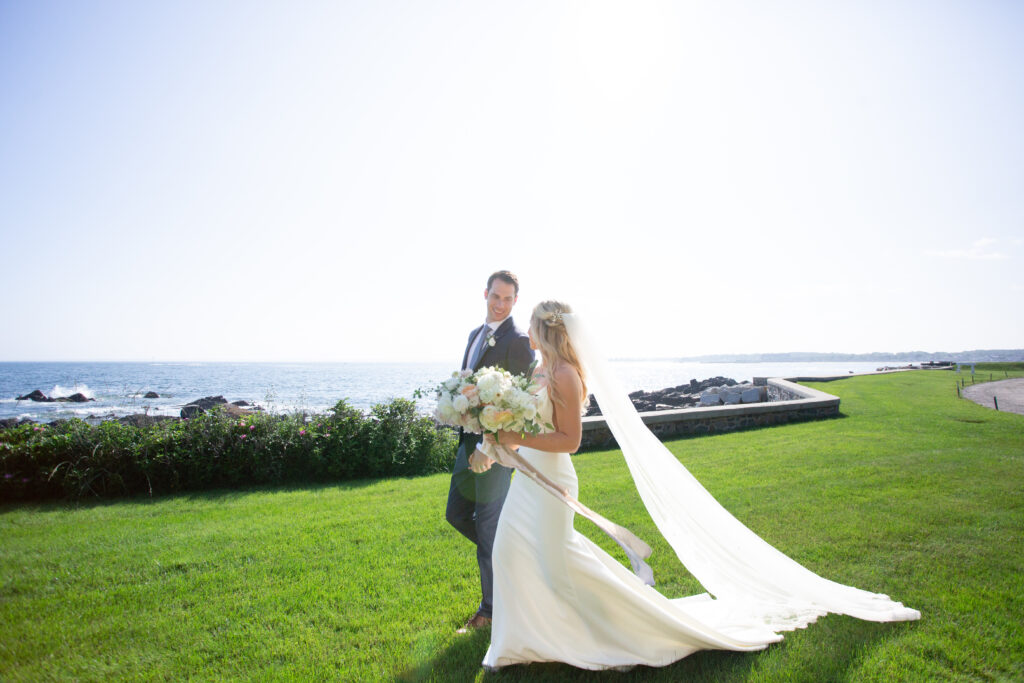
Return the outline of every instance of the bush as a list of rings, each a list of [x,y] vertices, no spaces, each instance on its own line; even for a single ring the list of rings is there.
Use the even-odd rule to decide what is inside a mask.
[[[398,398],[391,403],[375,405],[366,416],[342,399],[325,415],[268,415],[256,413],[237,419],[216,408],[195,418],[135,426],[109,420],[94,426],[77,419],[46,425],[24,424],[0,432],[0,501],[151,495],[193,490],[304,482],[327,482],[358,478],[423,475],[450,470],[457,442],[453,430],[437,426],[432,419],[416,414],[414,402]]]

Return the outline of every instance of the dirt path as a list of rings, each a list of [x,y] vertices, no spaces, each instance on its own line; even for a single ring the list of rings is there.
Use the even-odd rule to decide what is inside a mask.
[[[963,396],[979,404],[990,408],[994,408],[993,396],[998,400],[999,411],[1011,412],[1024,415],[1024,378],[1016,378],[989,382],[968,386],[963,389]]]

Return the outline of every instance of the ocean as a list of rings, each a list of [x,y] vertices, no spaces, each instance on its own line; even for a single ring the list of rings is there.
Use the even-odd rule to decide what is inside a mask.
[[[182,406],[200,397],[222,395],[229,401],[246,400],[273,412],[324,412],[342,398],[361,410],[395,398],[413,398],[413,391],[433,385],[449,376],[453,368],[445,363],[221,363],[96,362],[0,362],[0,418],[27,418],[41,422],[67,418],[99,419],[141,413],[178,416]],[[626,391],[661,389],[720,375],[743,382],[757,376],[829,376],[876,370],[880,362],[762,363],[705,363],[664,360],[611,361]],[[14,400],[36,389],[53,398],[80,393],[96,400],[85,403],[42,403]],[[429,398],[416,402],[422,412],[429,412],[433,406]],[[160,395],[157,399],[142,398],[150,390]],[[883,363],[885,365],[905,365],[908,361]]]

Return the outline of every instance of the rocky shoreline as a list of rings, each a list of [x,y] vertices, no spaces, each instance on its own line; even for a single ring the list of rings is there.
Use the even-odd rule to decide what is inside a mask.
[[[733,379],[719,376],[699,381],[694,379],[686,384],[654,391],[636,391],[629,394],[631,401],[638,412],[651,412],[720,405],[761,402],[770,400],[764,387],[757,387],[749,382],[740,383]],[[601,416],[600,408],[595,397],[591,395],[586,416]]]
[[[651,391],[640,390],[630,393],[629,397],[638,412],[650,412],[685,408],[767,401],[769,397],[763,387],[756,387],[749,382],[740,383],[733,379],[719,376],[700,381],[692,380],[687,384]],[[262,412],[264,408],[244,400],[230,402],[222,395],[198,398],[183,406],[178,416],[168,415],[151,415],[140,413],[118,417],[112,415],[90,416],[84,419],[107,421],[114,421],[133,426],[148,426],[162,421],[186,419],[194,417],[217,407],[236,417]],[[82,403],[95,400],[79,394],[54,399],[46,396],[38,389],[16,399],[40,402],[71,402]],[[63,419],[42,423],[26,418],[0,419],[0,430],[25,424],[57,424],[67,421]],[[600,416],[601,412],[595,397],[591,395],[586,416]],[[159,398],[154,392],[149,393],[146,398]]]
[[[217,406],[233,417],[239,417],[249,414],[263,412],[263,408],[253,403],[243,400],[230,402],[222,395],[198,398],[183,406],[178,416],[168,415],[149,415],[145,413],[139,413],[118,417],[112,414],[95,416],[91,415],[82,419],[91,420],[114,421],[133,426],[148,426],[162,421],[188,419],[206,412]],[[69,402],[82,403],[95,400],[78,393],[68,397],[50,398],[37,389],[28,394],[15,398],[19,401],[28,400],[39,402]],[[53,425],[67,422],[67,419],[59,419],[48,422],[39,422],[26,418],[0,418],[0,430],[27,424],[44,424]],[[144,398],[160,398],[155,392],[148,392]]]

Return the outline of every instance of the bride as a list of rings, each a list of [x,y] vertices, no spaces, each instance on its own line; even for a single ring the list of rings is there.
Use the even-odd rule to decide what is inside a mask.
[[[519,663],[557,661],[584,669],[627,668],[636,665],[665,666],[701,649],[753,651],[783,639],[777,632],[801,628],[830,611],[876,621],[919,619],[920,613],[882,595],[835,583],[816,575],[767,544],[723,509],[646,427],[615,380],[577,315],[564,303],[547,300],[534,308],[529,329],[532,348],[540,350],[543,363],[536,371],[539,415],[554,428],[533,436],[501,431],[497,440],[504,446],[519,445],[518,456],[576,497],[578,481],[569,454],[579,449],[582,431],[581,415],[589,384],[624,455],[645,506],[678,557],[709,593],[672,600],[662,595],[573,528],[573,511],[527,476],[514,477],[500,517],[493,548],[494,606],[490,646],[482,663],[488,670]]]

